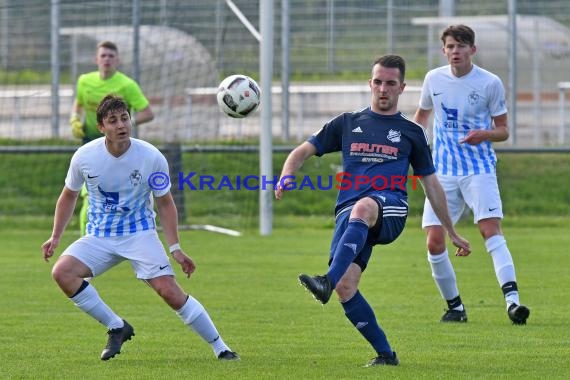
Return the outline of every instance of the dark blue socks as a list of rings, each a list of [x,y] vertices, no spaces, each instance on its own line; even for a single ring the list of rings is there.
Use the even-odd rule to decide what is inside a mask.
[[[385,353],[391,355],[392,351],[385,334],[377,322],[374,312],[368,303],[358,290],[355,295],[349,301],[340,304],[343,306],[346,316],[362,335],[372,346],[378,354]]]
[[[339,242],[335,250],[333,260],[326,275],[331,282],[333,289],[334,289],[348,268],[351,263],[364,246],[368,233],[368,226],[362,219],[350,219],[347,227],[339,241]]]

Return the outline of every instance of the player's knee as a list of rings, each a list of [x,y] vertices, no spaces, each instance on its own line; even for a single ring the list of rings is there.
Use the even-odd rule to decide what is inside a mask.
[[[62,280],[64,276],[64,273],[56,263],[52,269],[51,274],[54,281],[59,284]]]
[[[345,302],[353,297],[357,290],[357,286],[351,281],[344,278],[340,280],[335,289],[338,295],[340,302]]]
[[[55,282],[62,288],[66,288],[69,283],[74,280],[78,276],[74,276],[72,269],[67,262],[58,261],[52,269],[52,277]]]
[[[378,204],[372,198],[366,197],[359,200],[354,206],[351,212],[351,218],[358,218],[364,220],[370,226],[374,225],[378,217]]]
[[[486,240],[496,235],[500,235],[502,234],[500,226],[500,219],[494,218],[488,218],[490,219],[485,219],[478,222],[479,228],[480,233],[484,240]]]
[[[427,232],[427,240],[426,242],[429,253],[437,254],[441,253],[445,251],[446,247],[445,233],[441,227],[437,227],[428,227]]]
[[[154,289],[159,296],[169,305],[175,310],[180,308],[185,303],[187,296],[180,288],[176,283],[173,278],[169,278],[169,276],[164,276],[162,277],[153,279],[151,284]]]
[[[444,252],[446,248],[445,244],[444,242],[440,242],[428,241],[427,246],[427,248],[431,255],[432,254],[439,254]]]

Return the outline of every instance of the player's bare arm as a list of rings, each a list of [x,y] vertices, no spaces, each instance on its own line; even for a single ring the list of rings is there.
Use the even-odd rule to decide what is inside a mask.
[[[51,237],[42,245],[43,258],[47,262],[53,255],[55,250],[59,244],[60,238],[73,214],[79,193],[78,191],[73,191],[64,186],[56,204],[54,219],[54,223]]]
[[[297,171],[301,168],[306,159],[316,154],[317,150],[315,146],[308,142],[304,142],[292,151],[287,158],[283,166],[279,181],[275,188],[275,197],[278,201],[282,198],[283,192],[287,190],[281,186],[283,183],[284,187],[294,179],[285,177],[290,176],[294,176]]]
[[[168,245],[170,247],[179,243],[178,228],[178,218],[177,209],[171,194],[170,192],[163,196],[155,198],[161,225]],[[189,277],[195,270],[195,265],[192,259],[183,252],[182,248],[179,248],[171,252],[174,260],[179,263],[184,273]]]
[[[154,119],[154,114],[150,106],[147,106],[147,107],[138,112],[136,112],[135,119],[135,123],[137,126],[151,121]]]
[[[414,116],[414,121],[424,127],[424,128],[428,128],[429,121],[429,117],[431,113],[431,110],[421,109],[423,108],[418,108]]]
[[[468,133],[464,139],[460,140],[460,143],[464,143],[472,145],[477,145],[484,141],[501,142],[507,140],[509,136],[509,132],[507,122],[507,113],[494,117],[493,118],[493,130],[473,130]]]
[[[76,114],[81,116],[83,113],[83,108],[77,101],[77,99],[75,99],[72,106],[72,111],[71,109],[72,114]]]
[[[453,245],[457,247],[456,256],[466,256],[470,254],[470,243],[464,238],[457,234],[453,226],[453,223],[449,215],[445,193],[435,173],[421,178],[421,182],[424,189],[425,193],[437,216],[448,233]]]

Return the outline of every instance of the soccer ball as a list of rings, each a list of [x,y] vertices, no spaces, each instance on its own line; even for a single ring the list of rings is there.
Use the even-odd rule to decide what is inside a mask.
[[[251,78],[245,75],[238,74],[226,77],[219,85],[217,95],[217,100],[220,110],[227,115],[234,118],[243,118],[253,113],[259,105],[261,100],[260,95],[260,90],[258,84]]]

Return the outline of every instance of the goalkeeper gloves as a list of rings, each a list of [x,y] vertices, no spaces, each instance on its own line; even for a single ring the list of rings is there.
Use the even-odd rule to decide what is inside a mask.
[[[82,123],[78,114],[74,113],[70,118],[70,122],[72,134],[75,138],[81,139],[86,136],[85,135]]]

